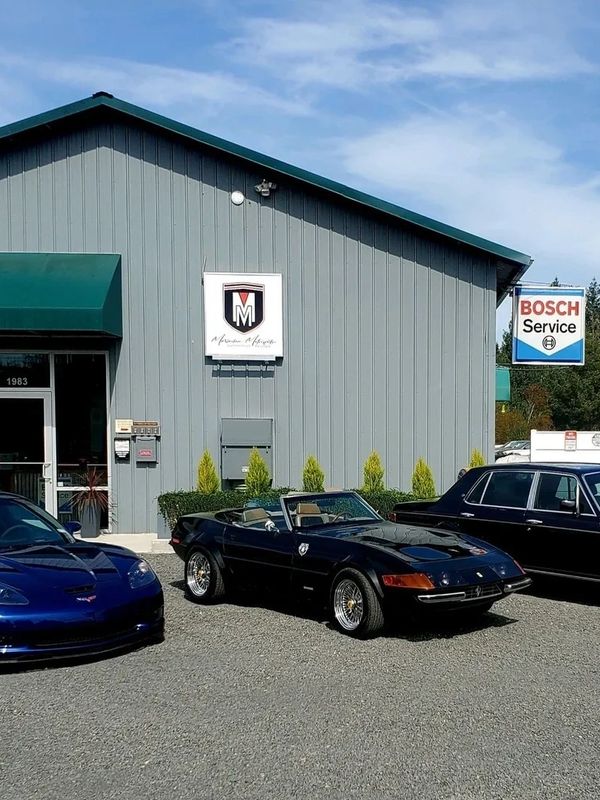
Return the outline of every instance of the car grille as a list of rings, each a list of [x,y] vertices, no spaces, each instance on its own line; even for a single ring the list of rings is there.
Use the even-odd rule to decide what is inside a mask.
[[[482,599],[502,595],[502,589],[498,583],[492,583],[494,584],[479,585],[465,589],[465,599],[468,600]]]
[[[57,630],[37,633],[27,637],[31,645],[37,647],[51,647],[74,644],[80,644],[119,638],[126,635],[135,633],[135,624],[128,620],[117,624],[93,624],[77,626],[65,626],[65,631]]]

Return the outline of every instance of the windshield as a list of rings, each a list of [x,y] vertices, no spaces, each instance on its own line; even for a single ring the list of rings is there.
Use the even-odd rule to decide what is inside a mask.
[[[301,528],[323,527],[346,523],[380,521],[379,515],[361,498],[353,492],[332,492],[330,493],[287,497],[283,498],[284,505],[294,527]]]
[[[6,547],[21,546],[44,543],[63,544],[72,540],[66,533],[61,533],[58,529],[58,523],[54,522],[52,518],[39,508],[39,510],[11,498],[0,498],[0,550]]]

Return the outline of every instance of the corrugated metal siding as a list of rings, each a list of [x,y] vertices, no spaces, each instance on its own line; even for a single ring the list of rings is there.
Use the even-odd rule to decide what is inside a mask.
[[[221,417],[272,417],[275,421],[274,475],[276,484],[299,486],[304,458],[312,452],[321,460],[329,485],[351,487],[361,484],[363,460],[374,447],[384,457],[387,485],[408,489],[415,460],[421,455],[430,462],[440,489],[449,486],[475,446],[491,452],[494,402],[495,265],[482,257],[360,212],[284,181],[268,200],[260,198],[252,189],[264,176],[195,148],[136,127],[108,123],[0,155],[0,249],[18,251],[116,252],[122,254],[124,333],[122,344],[110,355],[114,381],[111,416],[161,420],[160,465],[116,464],[113,469],[117,527],[121,532],[158,529],[156,498],[162,491],[191,486],[198,458],[206,446],[218,458]],[[203,356],[202,271],[281,272],[284,277],[285,358],[275,366],[213,364]],[[248,199],[240,208],[230,204],[229,192],[240,188]]]

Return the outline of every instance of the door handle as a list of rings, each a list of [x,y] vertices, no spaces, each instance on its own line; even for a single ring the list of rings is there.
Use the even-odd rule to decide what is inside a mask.
[[[544,521],[537,519],[527,519],[526,521],[525,519],[526,524],[531,525],[542,525]]]
[[[460,515],[462,517],[470,518],[474,517],[474,513],[466,512],[461,512]]]

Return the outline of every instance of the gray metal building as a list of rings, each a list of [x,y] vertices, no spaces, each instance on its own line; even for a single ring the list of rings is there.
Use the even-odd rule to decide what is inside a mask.
[[[0,129],[0,486],[30,494],[55,514],[69,515],[69,501],[93,464],[110,492],[114,532],[165,531],[155,503],[160,492],[193,486],[199,456],[206,447],[227,474],[223,448],[249,445],[255,432],[271,458],[275,485],[299,486],[305,456],[315,453],[325,470],[328,486],[360,486],[364,458],[375,448],[384,460],[387,485],[408,489],[416,458],[422,456],[431,464],[439,489],[450,485],[474,446],[491,455],[494,434],[496,305],[531,263],[529,257],[100,93],[90,98]],[[282,275],[283,356],[270,361],[217,359],[206,356],[202,275],[213,272]]]

